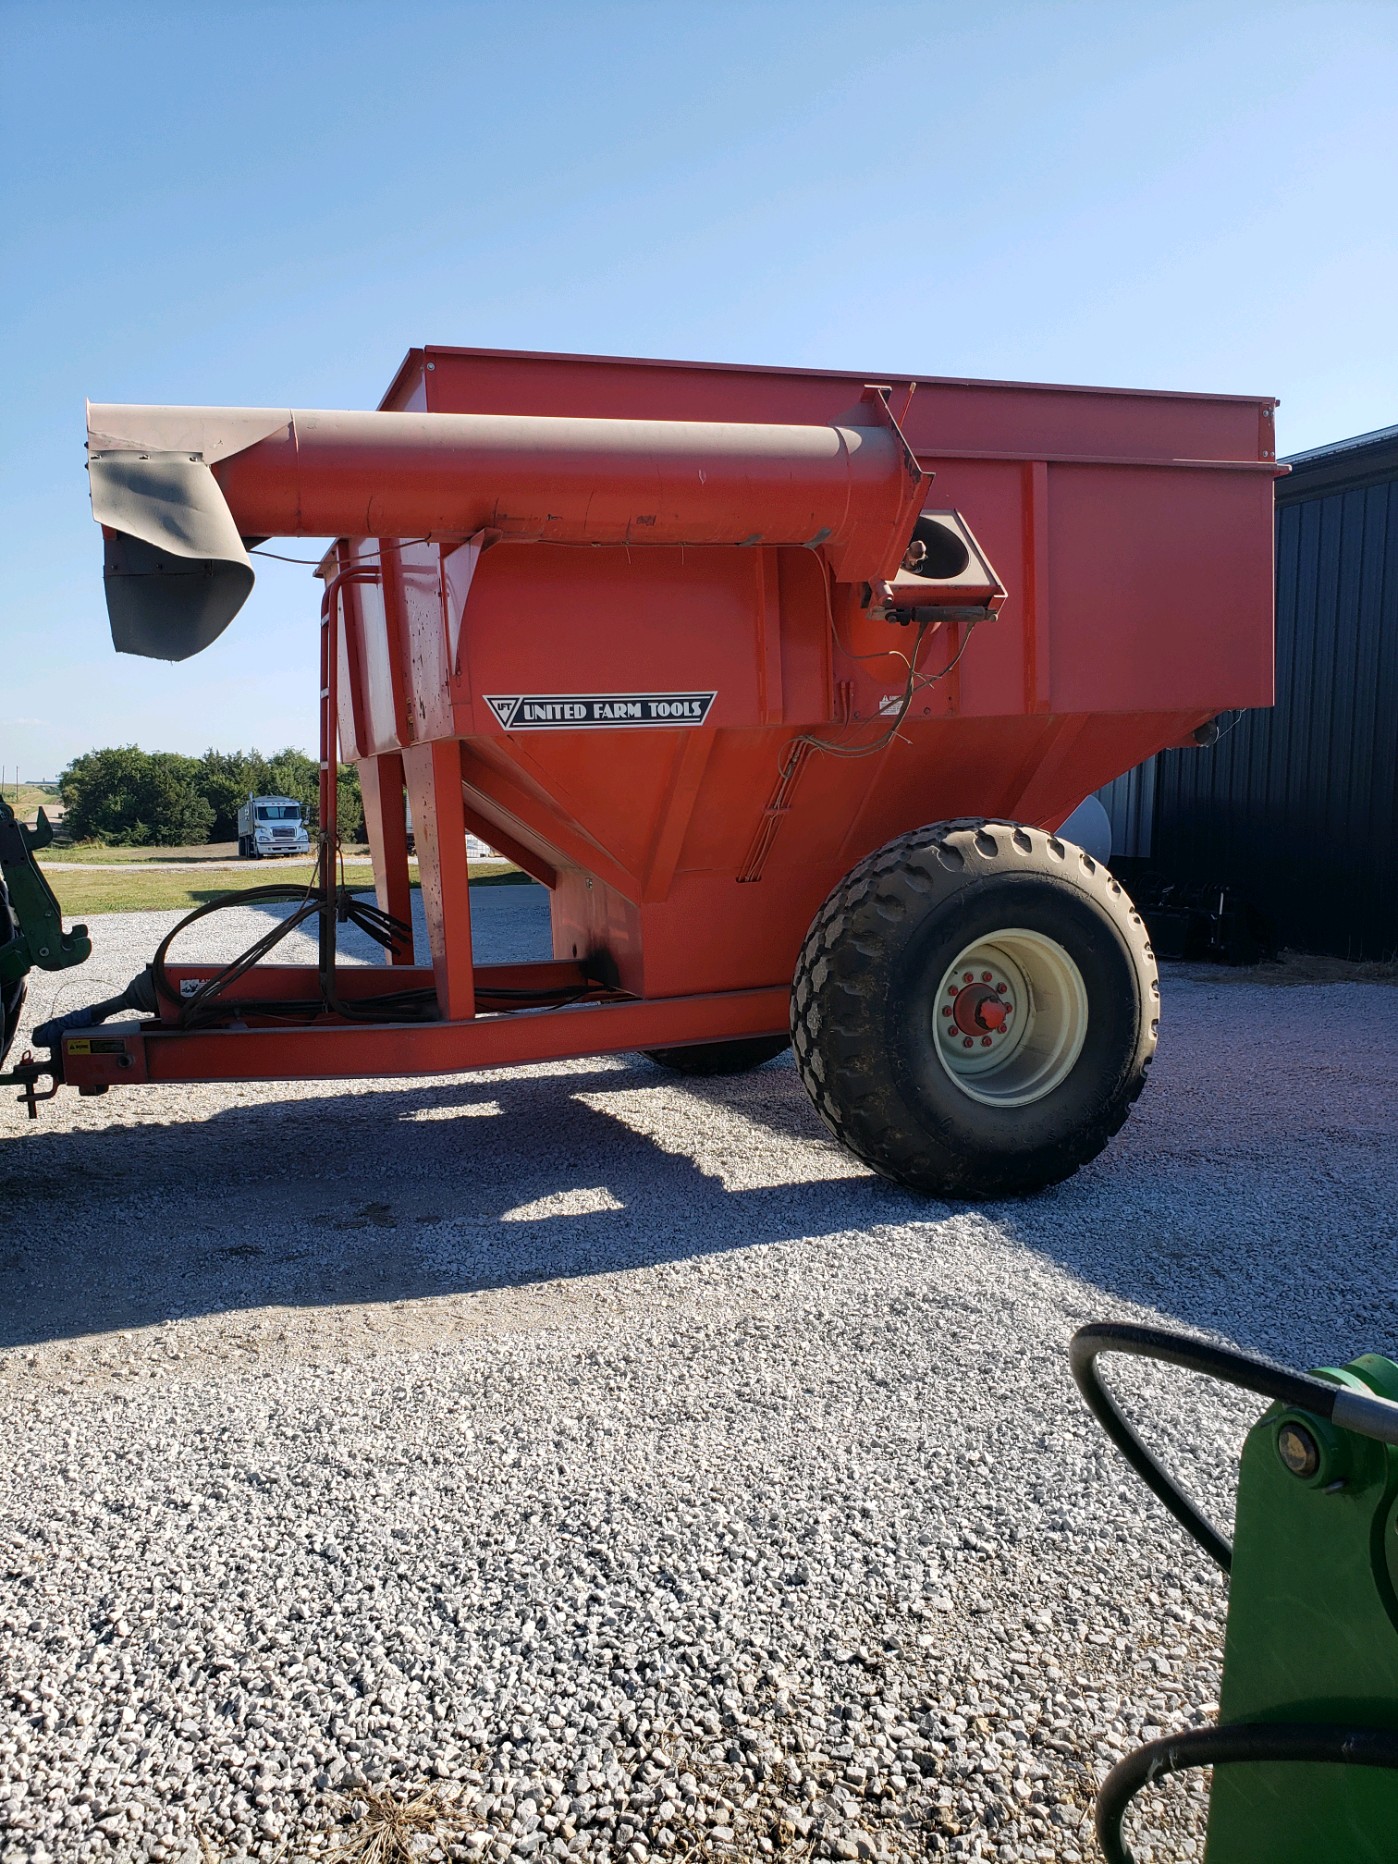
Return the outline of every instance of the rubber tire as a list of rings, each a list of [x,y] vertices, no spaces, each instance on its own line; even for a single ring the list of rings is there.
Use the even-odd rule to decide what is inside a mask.
[[[1124,1123],[1143,1088],[1158,1038],[1159,985],[1143,919],[1107,868],[1074,845],[1040,830],[998,820],[976,818],[936,824],[892,841],[859,864],[830,894],[811,925],[798,962],[792,997],[792,1034],[798,1069],[818,1112],[845,1147],[881,1174],[913,1190],[969,1199],[1023,1195],[1065,1180],[1099,1153]],[[1081,1053],[1066,1078],[1040,1100],[1016,1108],[985,1106],[957,1087],[935,1052],[931,1003],[946,969],[975,938],[1014,927],[1037,930],[1058,941],[1078,965],[1088,995],[1088,1026]]]
[[[776,1036],[744,1038],[685,1046],[643,1051],[647,1058],[661,1067],[680,1074],[698,1077],[714,1077],[742,1073],[755,1069],[790,1047],[790,1037]]]

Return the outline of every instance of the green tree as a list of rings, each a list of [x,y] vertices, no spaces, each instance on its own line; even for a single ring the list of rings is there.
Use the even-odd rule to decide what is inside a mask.
[[[222,841],[233,840],[237,833],[237,812],[251,794],[264,793],[262,760],[258,754],[239,751],[222,752],[209,749],[199,761],[199,789],[213,811],[212,839]]]
[[[319,780],[319,761],[303,752],[290,746],[263,759],[267,787],[265,793],[284,795],[301,803],[307,822],[318,824]]]
[[[364,808],[358,766],[351,764],[341,764],[338,771],[337,789],[339,834],[343,841],[357,842],[365,839]]]
[[[300,803],[313,830],[319,819],[319,768],[317,760],[291,746],[270,755],[257,751],[207,751],[200,759],[128,746],[89,752],[74,760],[60,776],[58,788],[74,838],[115,844],[173,846],[236,838],[238,811],[250,795],[282,795]],[[364,837],[363,806],[357,767],[341,764],[338,777],[339,826],[342,839],[352,841]]]
[[[67,825],[75,839],[132,845],[187,845],[207,841],[214,827],[214,812],[199,788],[199,765],[196,759],[169,753],[147,753],[132,745],[89,752],[72,761],[59,777],[59,794],[65,806]]]

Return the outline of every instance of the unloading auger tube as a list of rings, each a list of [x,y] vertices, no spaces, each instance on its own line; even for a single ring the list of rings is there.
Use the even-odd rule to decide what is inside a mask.
[[[845,422],[811,425],[468,414],[88,405],[88,454],[93,515],[104,526],[106,593],[117,650],[178,661],[208,647],[238,611],[254,584],[249,545],[268,537],[353,537],[628,546],[797,545],[823,550],[838,581],[878,583],[896,573],[918,512],[926,479],[888,409],[886,391],[870,388]]]
[[[1345,1437],[1379,1447],[1388,1462],[1377,1516],[1387,1516],[1388,1540],[1398,1524],[1398,1401],[1358,1388],[1360,1381],[1385,1382],[1398,1394],[1398,1366],[1371,1354],[1336,1373],[1305,1374],[1171,1331],[1136,1325],[1099,1323],[1080,1328],[1070,1343],[1070,1368],[1085,1402],[1125,1459],[1185,1530],[1226,1573],[1235,1574],[1235,1549],[1151,1453],[1103,1383],[1096,1361],[1106,1352],[1120,1353],[1191,1371],[1272,1400],[1282,1411],[1269,1411],[1249,1436],[1239,1500],[1239,1527],[1304,1561],[1305,1549],[1266,1513],[1257,1482],[1281,1471],[1282,1497],[1315,1494],[1332,1501],[1353,1486],[1362,1498],[1372,1484],[1358,1482],[1345,1458]],[[1395,1727],[1355,1725],[1285,1716],[1282,1704],[1256,1700],[1257,1680],[1250,1672],[1243,1685],[1233,1676],[1252,1658],[1252,1625],[1239,1607],[1236,1577],[1230,1607],[1220,1725],[1182,1731],[1145,1744],[1111,1769],[1097,1797],[1096,1830],[1107,1864],[1134,1864],[1122,1828],[1134,1794],[1171,1773],[1207,1766],[1231,1771],[1215,1773],[1206,1864],[1269,1864],[1282,1854],[1268,1847],[1266,1808],[1230,1806],[1231,1830],[1218,1833],[1214,1813],[1237,1768],[1356,1768],[1380,1775],[1398,1771],[1398,1667],[1386,1708]],[[1392,1858],[1394,1824],[1386,1811],[1363,1831],[1332,1835],[1342,1849],[1298,1852],[1315,1864],[1360,1864]],[[1350,1644],[1345,1613],[1354,1603],[1342,1591],[1324,1628],[1330,1645]],[[1274,1639],[1298,1641],[1298,1627],[1277,1610],[1270,1628]],[[1398,1654],[1398,1628],[1389,1605],[1391,1584],[1378,1612]],[[1230,1717],[1230,1694],[1252,1689],[1246,1720]],[[1215,1851],[1215,1843],[1227,1844],[1241,1822],[1248,1829],[1247,1850]],[[1249,1608],[1267,1575],[1260,1561],[1250,1580]],[[1318,1684],[1315,1693],[1335,1702],[1338,1691]],[[1298,1796],[1308,1792],[1304,1778],[1295,1788]],[[1379,1553],[1398,1569],[1398,1556]]]

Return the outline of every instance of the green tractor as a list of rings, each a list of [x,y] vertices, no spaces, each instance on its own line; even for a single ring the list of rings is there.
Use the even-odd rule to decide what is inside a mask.
[[[1219,1722],[1153,1740],[1117,1764],[1101,1786],[1096,1829],[1106,1864],[1133,1864],[1123,1829],[1127,1809],[1139,1790],[1186,1768],[1213,1768],[1205,1864],[1393,1864],[1398,1857],[1398,1363],[1374,1353],[1308,1375],[1171,1331],[1123,1323],[1080,1328],[1069,1349],[1074,1377],[1090,1410],[1138,1477],[1231,1580]],[[1155,1459],[1100,1377],[1096,1361],[1110,1352],[1173,1365],[1272,1401],[1248,1435],[1241,1458],[1234,1546]]]
[[[77,925],[65,933],[59,905],[33,855],[53,841],[53,829],[41,808],[34,828],[20,823],[9,804],[0,796],[0,1069],[4,1065],[18,1028],[31,969],[61,970],[85,961],[92,949],[86,926]],[[34,1077],[51,1071],[47,1065],[23,1064],[9,1075],[0,1074],[0,1082],[21,1085],[32,1105]]]

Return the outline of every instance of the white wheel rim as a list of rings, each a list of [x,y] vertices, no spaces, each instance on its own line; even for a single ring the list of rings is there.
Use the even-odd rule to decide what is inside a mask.
[[[1088,1027],[1087,991],[1076,963],[1057,941],[1025,928],[1009,928],[981,938],[965,948],[943,974],[933,1011],[933,1039],[939,1060],[953,1083],[968,1097],[987,1106],[1023,1107],[1052,1093],[1068,1075],[1081,1053]]]

